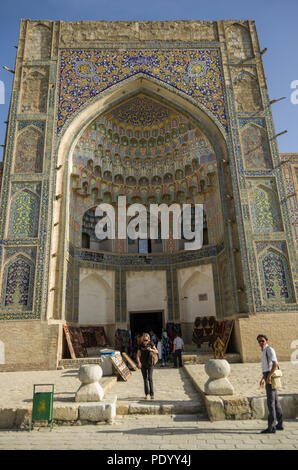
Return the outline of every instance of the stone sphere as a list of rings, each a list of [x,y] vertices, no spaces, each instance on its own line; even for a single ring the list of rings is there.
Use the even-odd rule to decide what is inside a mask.
[[[226,360],[222,359],[209,359],[205,365],[205,370],[208,375],[211,379],[218,379],[226,377],[230,374],[230,366],[228,362]]]
[[[92,383],[97,382],[101,379],[103,374],[102,369],[99,365],[82,365],[79,370],[79,380],[84,384],[88,384]]]

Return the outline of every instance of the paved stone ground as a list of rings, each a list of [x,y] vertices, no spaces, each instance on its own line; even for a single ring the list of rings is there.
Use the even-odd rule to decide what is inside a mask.
[[[163,404],[172,404],[178,402],[185,402],[194,401],[203,403],[203,400],[201,396],[194,388],[191,380],[183,368],[178,369],[170,368],[163,368],[155,367],[153,373],[153,381],[155,400],[153,401]],[[142,375],[140,370],[133,372],[128,382],[118,381],[116,385],[111,389],[111,393],[117,395],[118,402],[125,404],[132,402],[143,402],[145,398],[143,380]]]
[[[231,372],[229,378],[230,381],[234,387],[234,394],[238,396],[251,397],[266,396],[266,392],[264,388],[260,388],[259,384],[262,376],[260,363],[239,363],[235,364],[230,364]],[[279,394],[291,394],[298,393],[298,361],[296,364],[289,362],[280,362],[279,365],[283,373],[282,382],[282,387],[279,391]],[[196,377],[203,390],[208,377],[204,369],[204,365],[199,364],[195,365],[189,365],[188,367],[191,371],[192,375]]]
[[[0,408],[4,408],[28,405],[32,404],[33,384],[44,383],[55,384],[55,401],[60,402],[74,402],[75,393],[80,386],[80,382],[77,377],[78,369],[74,370],[65,369],[57,371],[38,371],[16,372],[4,372],[0,373]],[[190,379],[183,368],[179,369],[169,368],[155,368],[153,375],[153,379],[155,390],[155,403],[164,404],[172,404],[178,402],[201,402],[203,407],[203,400],[201,396],[194,388]],[[118,403],[124,404],[144,402],[144,391],[142,375],[140,370],[132,372],[131,376],[127,382],[120,380],[114,385],[106,395],[107,399],[110,394],[117,395]]]
[[[0,450],[22,450],[26,449],[35,450],[128,450],[167,450],[171,451],[200,450],[298,450],[298,420],[285,422],[285,430],[268,435],[263,435],[259,433],[267,424],[263,421],[232,421],[210,422],[206,420],[198,420],[195,415],[166,415],[162,416],[135,416],[118,417],[115,423],[111,425],[102,424],[96,425],[55,427],[51,432],[49,428],[36,428],[32,432],[24,431],[0,431]]]
[[[15,372],[0,372],[0,387],[1,391],[0,398],[0,408],[29,405],[32,403],[33,391],[33,384],[55,384],[55,401],[67,401],[74,402],[74,396],[81,383],[77,377],[78,373],[78,370],[63,370],[61,371],[37,371]]]
[[[0,408],[32,404],[33,384],[44,383],[55,383],[55,401],[68,402],[73,402],[75,393],[80,385],[77,375],[78,369],[67,369],[56,371],[0,372]],[[189,378],[183,369],[163,368],[156,367],[153,374],[156,402],[167,404],[176,401],[198,401],[202,398],[194,389]],[[251,363],[243,364],[230,364],[231,368],[230,380],[234,387],[236,396],[265,396],[265,391],[259,387],[261,375],[260,364]],[[111,388],[110,393],[116,394],[120,403],[127,403],[144,401],[143,381],[140,371],[135,371],[127,382],[119,381]],[[279,390],[279,394],[298,393],[298,364],[293,364],[289,362],[281,362],[280,366],[283,372],[283,388]],[[204,365],[199,364],[194,366],[188,366],[193,370],[193,374],[204,384],[207,380],[207,376],[204,370]]]

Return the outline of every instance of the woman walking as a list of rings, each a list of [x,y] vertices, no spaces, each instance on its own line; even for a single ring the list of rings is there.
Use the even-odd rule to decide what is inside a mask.
[[[153,365],[150,359],[150,353],[158,354],[158,351],[154,344],[150,339],[150,335],[147,333],[143,334],[141,345],[140,343],[137,354],[137,362],[138,366],[141,370],[144,382],[145,398],[148,399],[154,399],[153,380],[152,376],[153,374]]]

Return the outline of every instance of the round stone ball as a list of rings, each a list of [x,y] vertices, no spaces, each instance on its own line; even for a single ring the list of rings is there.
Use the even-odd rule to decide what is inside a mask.
[[[84,384],[88,384],[92,383],[97,382],[101,379],[103,374],[102,369],[99,365],[82,365],[79,370],[79,375],[78,377],[80,381]]]
[[[211,379],[218,379],[226,377],[230,374],[230,366],[228,362],[226,360],[222,359],[211,359],[206,362],[205,366],[205,370],[208,375]]]

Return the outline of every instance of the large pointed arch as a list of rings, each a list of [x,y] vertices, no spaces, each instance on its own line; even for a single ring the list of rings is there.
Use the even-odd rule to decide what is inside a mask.
[[[199,128],[203,131],[214,147],[218,159],[228,160],[227,139],[226,131],[216,118],[200,104],[184,93],[153,78],[140,73],[113,86],[85,104],[73,118],[67,122],[67,126],[57,140],[56,155],[56,193],[53,204],[53,221],[51,241],[51,254],[60,254],[60,256],[51,256],[50,263],[50,271],[48,305],[48,312],[58,311],[56,301],[60,297],[59,310],[63,309],[62,300],[63,293],[59,292],[59,286],[64,285],[64,280],[60,278],[58,283],[57,273],[59,258],[62,264],[68,248],[69,227],[62,222],[69,219],[69,204],[71,164],[70,158],[79,139],[87,128],[94,120],[98,116],[122,101],[140,92],[145,92],[188,115],[196,122]],[[223,191],[222,184],[219,191]],[[59,272],[64,272],[62,268]]]

